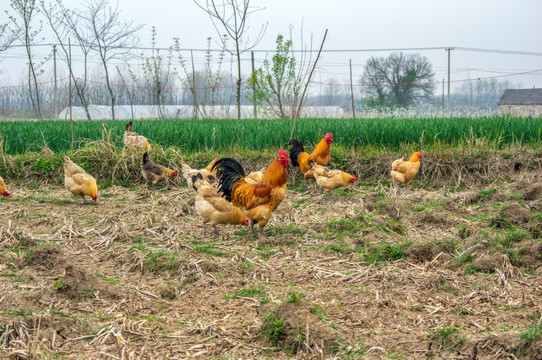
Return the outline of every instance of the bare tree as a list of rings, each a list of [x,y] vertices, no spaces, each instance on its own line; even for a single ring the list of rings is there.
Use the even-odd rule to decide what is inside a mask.
[[[76,93],[85,111],[88,120],[91,120],[91,116],[88,110],[89,102],[87,94],[88,74],[88,59],[91,48],[93,44],[93,40],[81,25],[78,19],[78,14],[65,7],[61,0],[54,0],[54,3],[47,3],[43,0],[41,0],[40,7],[58,42],[61,52],[61,58],[67,65],[69,71],[69,75],[72,79]],[[71,49],[69,49],[67,44],[70,36],[73,36],[77,41],[77,45],[80,49],[83,56],[83,78],[75,77],[74,70],[72,64]]]
[[[36,64],[32,54],[32,47],[38,34],[41,32],[41,26],[37,29],[32,28],[32,23],[39,10],[36,6],[35,0],[10,0],[10,6],[17,15],[10,15],[9,17],[14,27],[16,33],[20,35],[20,39],[25,48],[28,60],[28,89],[33,108],[39,120],[43,118],[41,113],[39,89],[38,84],[38,71],[40,67],[47,59],[40,63]]]
[[[417,101],[423,101],[430,102],[434,88],[433,84],[434,74],[432,66],[427,57],[416,54],[393,53],[387,57],[373,57],[368,60],[364,68],[364,73],[360,82],[365,86],[364,95],[370,97],[369,103],[378,106],[405,106],[412,105]]]
[[[81,11],[76,12],[82,27],[88,30],[89,36],[87,39],[81,39],[81,41],[86,41],[90,48],[98,54],[104,71],[104,75],[111,103],[111,109],[112,119],[115,120],[115,112],[114,108],[116,98],[110,81],[111,77],[109,73],[109,61],[129,54],[133,47],[137,46],[139,40],[136,34],[144,25],[135,25],[131,22],[121,20],[121,14],[118,8],[118,1],[114,7],[109,6],[108,0],[90,0],[85,3],[85,8]]]
[[[232,39],[235,51],[228,50],[231,54],[235,56],[237,61],[237,98],[238,118],[241,118],[241,87],[242,83],[241,66],[241,54],[251,49],[257,45],[262,38],[267,27],[267,23],[262,25],[258,34],[254,42],[250,42],[249,38],[244,39],[245,33],[249,28],[247,25],[247,19],[249,15],[257,11],[262,10],[262,8],[250,7],[250,0],[206,0],[205,6],[201,5],[197,0],[193,1],[209,15],[211,19],[219,37],[224,41]],[[228,37],[223,37],[218,25],[221,25],[227,33]],[[224,43],[224,48],[229,49],[229,47]]]

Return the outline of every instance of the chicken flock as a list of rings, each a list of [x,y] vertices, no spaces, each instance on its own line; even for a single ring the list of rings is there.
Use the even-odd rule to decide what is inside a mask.
[[[213,226],[216,235],[220,234],[217,225],[240,225],[249,226],[249,236],[256,237],[254,226],[258,224],[260,236],[265,237],[264,229],[269,222],[274,212],[286,196],[287,170],[289,163],[300,170],[305,180],[313,180],[316,187],[320,187],[325,192],[350,185],[356,181],[356,176],[337,169],[329,169],[329,165],[333,135],[327,132],[311,154],[305,152],[302,142],[295,138],[289,142],[289,154],[283,149],[277,150],[277,157],[265,168],[247,174],[242,165],[233,158],[216,158],[204,169],[194,169],[181,160],[179,166],[188,187],[194,190],[196,212],[201,217],[203,226],[203,236],[207,236],[207,225]],[[151,160],[149,154],[151,147],[148,139],[132,130],[133,124],[131,120],[125,127],[124,144],[128,147],[134,147],[143,151],[141,162],[141,172],[144,179],[149,183],[155,184],[160,181],[177,176],[180,171],[170,169]],[[75,204],[80,196],[86,204],[86,196],[97,202],[98,198],[98,191],[96,179],[66,156],[63,156],[64,174],[64,184],[67,190],[75,196]],[[420,151],[412,154],[408,162],[401,158],[392,162],[390,174],[397,189],[408,186],[418,172],[423,155]],[[10,193],[2,177],[0,177],[0,191],[7,198]]]

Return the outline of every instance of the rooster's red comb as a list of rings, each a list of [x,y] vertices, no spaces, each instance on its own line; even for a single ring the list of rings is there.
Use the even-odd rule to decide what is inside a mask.
[[[279,155],[279,157],[286,157],[287,159],[288,155],[287,152],[281,149],[280,148],[277,152]]]
[[[333,137],[331,133],[329,132],[325,134],[325,137],[328,138],[333,139]]]

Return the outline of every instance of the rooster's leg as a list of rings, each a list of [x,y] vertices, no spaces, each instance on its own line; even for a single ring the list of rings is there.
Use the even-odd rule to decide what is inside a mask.
[[[84,196],[82,197],[85,205],[86,204],[88,203],[88,202]]]
[[[401,194],[401,188],[394,180],[393,185],[394,189],[395,187],[395,196],[397,196]]]
[[[214,228],[216,236],[220,236],[219,230],[218,229],[216,225],[214,225]]]
[[[250,231],[249,236],[253,238],[255,237],[254,230],[254,223],[252,219],[251,219],[249,223],[250,225]]]
[[[203,223],[203,235],[205,238],[206,234],[206,225],[204,221]]]
[[[77,204],[78,204],[77,197],[78,196],[74,195],[74,203]]]
[[[265,238],[264,228],[262,227],[260,227],[260,233],[263,239],[264,238]]]

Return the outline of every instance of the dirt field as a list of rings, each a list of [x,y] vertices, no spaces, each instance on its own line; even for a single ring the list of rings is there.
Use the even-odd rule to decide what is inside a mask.
[[[387,182],[358,183],[347,189],[323,195],[296,180],[266,230],[267,238],[247,239],[245,227],[220,226],[221,236],[202,237],[202,225],[195,212],[193,191],[177,184],[132,188],[112,187],[101,190],[98,204],[75,205],[71,196],[63,187],[11,188],[11,197],[0,200],[0,357],[18,359],[346,359],[542,359],[542,178],[535,172],[512,172],[505,181],[471,188],[436,186],[425,190],[414,186],[405,194],[396,195]]]

